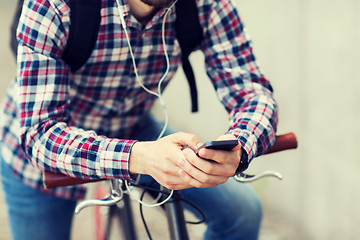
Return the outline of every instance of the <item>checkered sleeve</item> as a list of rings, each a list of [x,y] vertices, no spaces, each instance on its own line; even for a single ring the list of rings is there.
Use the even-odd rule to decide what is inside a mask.
[[[203,46],[205,55],[207,72],[216,90],[218,97],[229,113],[230,123],[228,133],[233,134],[240,140],[244,153],[243,158],[245,158],[245,168],[254,157],[262,154],[271,147],[275,139],[275,134],[277,122],[277,104],[273,97],[273,90],[269,82],[263,75],[256,61],[252,50],[250,37],[249,37],[236,9],[231,0],[222,0],[210,1],[205,15],[200,16],[201,21],[205,24],[205,40]]]
[[[17,37],[19,42],[18,53],[17,81],[20,89],[19,97],[20,137],[19,141],[29,160],[38,168],[66,174],[70,176],[89,179],[105,178],[129,178],[128,165],[131,148],[134,141],[115,139],[110,139],[104,136],[97,135],[94,131],[88,131],[73,126],[68,110],[70,102],[69,87],[70,68],[61,60],[61,54],[66,42],[69,20],[69,8],[65,1],[57,0],[52,2],[39,0],[36,1],[25,1],[22,16],[19,24]]]

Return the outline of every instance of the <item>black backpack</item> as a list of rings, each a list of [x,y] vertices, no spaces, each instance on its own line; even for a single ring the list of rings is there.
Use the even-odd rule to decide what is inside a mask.
[[[100,25],[101,18],[100,14],[101,6],[101,0],[70,0],[71,14],[71,23],[68,43],[64,51],[62,58],[71,67],[71,71],[74,72],[80,68],[88,59],[95,45]],[[189,84],[192,103],[192,112],[198,112],[197,92],[194,74],[188,58],[191,52],[199,45],[203,38],[203,34],[201,26],[199,22],[198,11],[195,0],[178,0],[176,4],[176,10],[177,18],[175,23],[176,33],[182,52],[182,66]],[[23,0],[18,0],[17,9],[11,27],[11,49],[16,57],[17,52],[17,47],[16,30],[22,10]]]

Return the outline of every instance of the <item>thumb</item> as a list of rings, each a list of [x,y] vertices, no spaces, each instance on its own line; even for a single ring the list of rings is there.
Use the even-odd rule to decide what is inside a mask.
[[[224,135],[223,135],[217,138],[217,140],[238,140],[235,136],[231,134],[226,134]],[[241,149],[241,145],[239,141],[238,141],[238,145],[236,146],[232,149],[230,150],[233,151],[237,151]]]
[[[188,147],[192,149],[193,151],[197,151],[195,150],[202,145],[201,141],[199,139],[196,135],[188,133],[183,132],[179,132],[172,135],[172,141],[178,145],[182,147]]]

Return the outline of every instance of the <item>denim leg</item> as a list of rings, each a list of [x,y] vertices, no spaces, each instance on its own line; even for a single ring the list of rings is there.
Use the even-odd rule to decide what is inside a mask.
[[[137,135],[135,137],[136,140],[145,141],[153,141],[157,139],[161,132],[165,124],[159,121],[150,114],[149,114],[145,117],[144,122],[146,122],[143,127],[139,130]],[[177,132],[176,130],[168,126],[166,130],[165,131],[164,136],[166,136]]]
[[[1,177],[8,211],[10,230],[14,240],[32,239],[41,240],[66,240],[70,239],[71,233],[71,227],[74,211],[76,204],[75,200],[64,199],[49,195],[33,189],[27,186],[16,176],[12,172],[11,167],[7,165],[0,155]],[[162,124],[159,123],[149,115],[147,119],[148,123],[139,136],[141,140],[154,140],[162,129]]]
[[[11,167],[3,161],[0,156],[1,168],[1,174],[4,192],[8,210],[9,222],[12,238],[15,240],[31,239],[42,240],[65,240],[70,239],[71,224],[72,222],[73,214],[77,201],[60,198],[40,192],[29,187],[22,183],[20,179],[12,173]]]
[[[182,190],[181,193],[184,198],[199,207],[203,212],[206,219],[207,229],[205,233],[205,239],[238,240],[253,240],[257,239],[260,227],[262,216],[262,207],[261,202],[258,196],[251,187],[247,184],[237,182],[231,177],[225,184],[219,185],[213,188],[194,188]],[[194,209],[188,208],[191,211],[198,216],[200,215]]]

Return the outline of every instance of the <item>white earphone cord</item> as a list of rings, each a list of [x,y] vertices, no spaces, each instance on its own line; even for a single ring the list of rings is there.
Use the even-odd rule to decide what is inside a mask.
[[[156,96],[159,100],[164,112],[164,117],[165,119],[163,128],[157,139],[160,139],[164,134],[167,128],[168,124],[168,114],[165,102],[162,95],[161,90],[161,86],[163,82],[166,78],[169,72],[170,64],[166,46],[165,41],[165,29],[166,19],[172,7],[175,5],[176,1],[173,2],[167,9],[164,16],[162,24],[162,43],[163,47],[164,55],[167,65],[165,72],[160,79],[158,85],[158,92],[155,92],[147,88],[140,80],[137,69],[135,58],[133,53],[124,18],[122,10],[121,11],[120,6],[119,0],[116,0],[118,7],[122,27],[124,30],[129,50],[131,56],[134,69],[135,76],[137,81],[144,90],[150,94]],[[166,199],[159,203],[148,204],[144,202],[135,195],[130,188],[127,181],[125,181],[125,185],[128,193],[132,197],[138,202],[143,205],[149,207],[154,207],[159,206],[167,202],[171,198],[173,194],[173,189],[170,193]],[[157,202],[162,196],[161,192],[153,202]],[[163,189],[162,185],[160,189]]]

